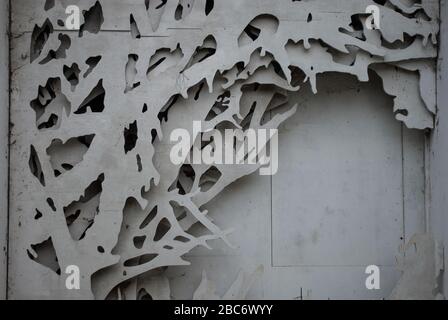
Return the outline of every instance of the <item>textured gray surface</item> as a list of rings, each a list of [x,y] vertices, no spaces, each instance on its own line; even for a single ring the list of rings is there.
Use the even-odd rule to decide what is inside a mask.
[[[438,87],[437,95],[438,107],[437,124],[432,136],[430,167],[431,187],[430,228],[431,234],[433,234],[436,240],[444,244],[445,250],[445,271],[448,266],[448,164],[448,74],[448,5],[447,1],[441,0],[441,36],[438,69]],[[446,270],[442,279],[445,296],[448,296],[448,273]]]
[[[247,297],[251,299],[295,299],[386,299],[400,276],[394,263],[406,233],[424,232],[424,210],[422,205],[424,195],[423,154],[423,137],[421,132],[404,128],[390,116],[392,99],[383,92],[378,79],[365,83],[359,83],[351,76],[331,74],[320,77],[316,96],[307,85],[291,98],[298,104],[298,111],[279,128],[279,172],[271,178],[254,175],[233,184],[206,206],[213,220],[223,228],[236,228],[228,238],[237,248],[229,248],[219,240],[211,243],[213,251],[197,248],[185,257],[192,262],[192,266],[170,268],[168,272],[174,298],[189,299],[193,290],[201,282],[201,271],[205,270],[219,293],[223,294],[240,270],[252,271],[263,265],[263,275],[256,280]],[[381,290],[367,290],[364,285],[366,265],[379,265],[381,273]],[[402,178],[406,178],[406,184],[402,186]]]
[[[9,41],[7,32],[9,24],[9,9],[7,0],[1,0],[0,3],[0,299],[5,298],[6,292],[7,240],[7,230],[8,226],[7,217],[8,181],[8,141],[9,119]]]
[[[227,240],[227,231],[222,231],[201,208],[234,181],[257,170],[250,166],[217,166],[222,176],[217,178],[203,166],[194,166],[195,177],[191,178],[168,160],[170,130],[181,127],[191,130],[192,120],[204,120],[211,129],[224,122],[239,126],[248,115],[250,128],[277,127],[295,112],[293,96],[301,84],[317,95],[317,78],[335,72],[352,75],[362,82],[371,81],[375,73],[381,78],[384,91],[395,97],[389,113],[412,129],[432,128],[435,109],[434,59],[437,51],[437,1],[422,1],[424,15],[419,8],[394,1],[381,8],[382,30],[367,30],[364,26],[366,7],[375,2],[366,0],[276,1],[214,1],[214,8],[208,13],[205,0],[180,1],[184,10],[179,14],[179,1],[172,0],[159,7],[152,0],[146,10],[144,1],[78,1],[80,8],[86,10],[86,28],[81,37],[58,26],[57,20],[65,17],[65,6],[70,2],[62,0],[44,10],[45,0],[18,0],[13,2],[12,105],[13,138],[11,180],[10,293],[13,298],[94,298],[116,297],[127,291],[127,297],[140,297],[135,291],[145,285],[146,277],[161,277],[161,268],[188,264],[180,257],[211,239]],[[66,291],[63,270],[72,263],[80,266],[83,277],[80,291]],[[386,167],[393,182],[391,197],[402,204],[402,197],[393,197],[402,169],[400,162],[395,168]],[[388,140],[401,139],[400,127],[389,127],[396,135],[375,142],[379,151],[389,151]],[[89,76],[84,77],[89,58],[103,56]],[[137,142],[127,150],[129,132],[132,126],[138,126]],[[230,103],[221,114],[217,103],[228,90]],[[153,222],[141,228],[142,223],[156,205],[158,209]],[[412,188],[418,192],[421,179],[406,175]],[[194,235],[189,233],[193,223],[198,221],[205,227]],[[214,186],[208,190],[200,190],[202,175]],[[172,228],[158,240],[159,226],[167,226],[167,220]],[[385,244],[390,252],[395,240],[389,243],[382,237],[378,250]],[[275,284],[275,276],[266,280],[267,290]],[[168,113],[168,121],[159,121],[158,114]],[[151,143],[152,130],[157,131],[159,139]],[[187,243],[175,240],[181,235],[190,239]],[[417,153],[420,146],[417,142],[409,151]],[[207,117],[212,108],[217,112],[211,120]],[[380,197],[389,192],[383,188],[376,193]],[[391,152],[393,159],[399,158],[398,152]],[[192,189],[185,196],[180,189]],[[393,214],[402,208],[394,204]],[[394,5],[408,17],[392,9]],[[349,279],[349,273],[339,279]]]

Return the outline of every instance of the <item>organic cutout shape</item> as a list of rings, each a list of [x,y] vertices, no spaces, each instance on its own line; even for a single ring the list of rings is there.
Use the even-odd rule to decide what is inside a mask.
[[[81,293],[56,290],[62,295],[102,299],[170,298],[169,281],[163,275],[165,269],[189,264],[184,255],[199,246],[208,247],[208,240],[220,239],[229,244],[227,237],[231,230],[222,230],[210,218],[204,206],[235,181],[259,170],[259,165],[192,165],[189,155],[181,165],[175,165],[169,160],[170,132],[179,128],[192,132],[192,121],[202,121],[204,130],[192,138],[190,147],[211,129],[223,131],[227,128],[256,129],[276,129],[297,111],[289,98],[305,82],[317,93],[317,78],[331,72],[353,75],[360,81],[368,81],[373,71],[383,80],[384,91],[395,97],[392,115],[412,129],[432,129],[435,115],[435,59],[437,55],[438,7],[435,1],[408,2],[359,0],[272,1],[254,0],[246,3],[238,0],[214,1],[204,0],[188,1],[146,0],[123,8],[120,18],[106,16],[119,1],[88,1],[81,3],[84,18],[79,37],[71,37],[69,47],[52,30],[62,18],[50,1],[36,11],[40,21],[33,21],[32,33],[12,40],[18,43],[26,38],[30,43],[30,63],[13,70],[22,92],[34,87],[38,96],[18,95],[13,102],[15,123],[12,134],[17,141],[16,154],[26,155],[22,170],[15,171],[12,180],[16,191],[26,183],[28,195],[12,193],[12,210],[22,207],[21,225],[17,238],[11,245],[19,253],[14,270],[21,275],[15,285],[22,286],[33,280],[21,269],[44,255],[32,251],[32,246],[48,238],[61,266],[77,262],[84,273]],[[365,8],[369,5],[378,5],[382,13],[382,27],[378,30],[367,30]],[[196,298],[210,295],[205,277]],[[49,277],[48,284],[53,289],[64,284],[58,277]],[[57,150],[71,145],[66,159],[59,159]],[[48,276],[41,268],[34,267],[33,277]],[[95,135],[94,140],[86,144],[76,138]],[[237,288],[251,286],[239,277]],[[218,146],[211,140],[205,147],[215,150]],[[324,9],[330,6],[339,14],[331,15]],[[235,290],[227,298],[244,297]],[[48,58],[42,65],[38,59],[41,55]],[[54,272],[56,265],[45,262]],[[79,106],[72,114],[70,105]],[[29,193],[36,194],[31,204]],[[51,171],[61,171],[55,178]]]

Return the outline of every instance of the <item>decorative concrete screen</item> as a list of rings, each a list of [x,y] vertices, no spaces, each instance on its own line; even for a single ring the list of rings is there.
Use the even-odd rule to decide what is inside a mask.
[[[232,246],[227,237],[233,230],[224,230],[211,219],[203,207],[234,181],[263,169],[263,164],[199,164],[188,161],[174,164],[169,157],[175,144],[169,137],[175,129],[185,129],[192,137],[188,150],[203,149],[215,155],[222,146],[209,136],[212,129],[275,129],[300,109],[288,98],[308,83],[316,94],[318,79],[329,73],[345,73],[367,83],[372,76],[381,78],[385,92],[393,97],[394,105],[389,114],[410,128],[423,129],[433,128],[435,111],[435,59],[437,55],[438,1],[362,0],[100,0],[13,0],[12,5],[12,33],[11,152],[9,284],[11,298],[54,298],[141,299],[148,295],[155,299],[170,299],[170,287],[164,272],[169,267],[188,265],[185,255],[198,246],[207,246],[211,239],[220,239]],[[240,276],[223,298],[243,298],[253,278]],[[269,135],[260,148],[246,150],[244,157],[266,158],[269,147],[278,137]],[[205,276],[193,296],[198,299],[215,297]],[[80,271],[79,290],[67,290],[68,273]],[[76,30],[76,6],[80,9],[80,29]],[[240,151],[244,141],[235,141],[233,148]],[[193,121],[201,121],[199,131]]]

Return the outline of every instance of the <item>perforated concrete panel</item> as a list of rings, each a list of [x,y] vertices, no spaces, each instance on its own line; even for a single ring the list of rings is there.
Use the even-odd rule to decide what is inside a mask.
[[[421,227],[424,180],[422,169],[423,137],[411,130],[433,129],[435,112],[435,58],[437,54],[438,1],[413,1],[327,0],[291,1],[251,0],[76,1],[82,13],[80,30],[69,30],[65,27],[67,0],[15,0],[12,4],[11,146],[9,295],[13,298],[68,298],[125,299],[214,296],[202,271],[213,258],[213,250],[197,259],[195,251],[218,242],[227,246],[218,264],[230,268],[209,270],[206,275],[219,281],[218,297],[297,297],[297,289],[317,278],[330,279],[335,276],[314,268],[303,272],[294,267],[335,265],[339,268],[338,282],[350,278],[350,269],[361,278],[363,264],[377,263],[391,269],[393,250],[406,239],[406,223],[417,230]],[[280,129],[281,159],[278,175],[239,180],[258,171],[259,165],[217,165],[175,164],[170,160],[171,132],[182,127],[196,137],[192,121],[203,121],[203,134],[212,129]],[[81,277],[80,290],[67,290],[65,270],[72,265],[79,267]],[[246,245],[234,230],[255,236],[237,260],[231,255]],[[380,24],[373,29],[366,9],[373,4],[379,11]],[[197,274],[181,286],[176,274],[187,266]],[[376,294],[378,298],[388,295],[396,277],[387,270],[385,290]],[[224,192],[231,206],[221,209],[218,203]],[[361,236],[358,252],[347,251],[353,241]],[[261,263],[250,257],[250,250],[260,250]],[[274,274],[273,268],[292,267],[288,272]],[[246,182],[254,192],[238,191]],[[260,213],[259,225],[251,215]],[[278,284],[289,282],[282,292]],[[321,285],[316,296],[323,297]],[[209,144],[216,151],[216,141]]]

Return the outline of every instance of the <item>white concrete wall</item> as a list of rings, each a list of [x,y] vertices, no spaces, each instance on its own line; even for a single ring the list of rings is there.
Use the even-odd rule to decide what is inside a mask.
[[[5,299],[6,295],[7,261],[6,255],[7,249],[8,201],[8,139],[9,105],[9,44],[7,31],[9,24],[9,15],[8,0],[0,0],[0,299]]]
[[[448,273],[446,270],[448,266],[448,173],[448,93],[447,89],[448,85],[448,5],[446,1],[441,0],[441,22],[440,45],[438,73],[438,107],[437,126],[432,138],[430,171],[431,173],[431,197],[430,230],[435,236],[437,240],[443,242],[445,249],[445,261],[444,288],[445,296],[448,296]]]

